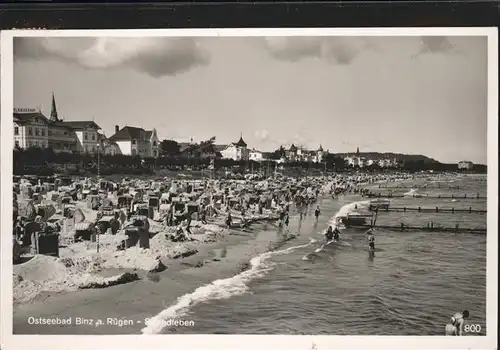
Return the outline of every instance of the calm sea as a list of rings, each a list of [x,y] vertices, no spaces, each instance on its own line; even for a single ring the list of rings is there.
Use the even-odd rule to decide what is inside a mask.
[[[364,335],[443,335],[445,325],[454,313],[467,308],[470,312],[468,323],[481,325],[481,335],[486,333],[486,234],[432,232],[401,232],[375,229],[377,251],[373,258],[368,254],[366,237],[363,231],[352,229],[343,229],[341,238],[348,244],[330,246],[315,254],[323,242],[322,234],[337,214],[354,210],[353,202],[358,202],[357,212],[363,212],[366,199],[354,196],[346,196],[338,199],[324,198],[319,202],[322,213],[317,223],[312,214],[314,207],[309,208],[311,213],[300,222],[297,216],[292,217],[289,233],[274,230],[261,233],[277,238],[299,232],[298,238],[275,245],[273,251],[254,258],[248,270],[238,275],[198,289],[189,298],[191,302],[187,303],[181,299],[163,311],[170,316],[181,316],[195,321],[195,327],[177,328],[176,333]],[[379,213],[377,224],[384,225],[404,223],[416,226],[432,221],[437,225],[452,227],[457,223],[462,227],[486,227],[486,214],[428,214],[408,213]],[[474,176],[443,182],[427,181],[428,189],[416,189],[417,193],[433,195],[486,195],[486,177]],[[392,200],[392,206],[461,208],[486,209],[486,199],[434,199],[410,197]],[[410,189],[394,189],[394,194],[403,194]],[[374,191],[386,192],[388,190],[375,186]],[[154,332],[171,333],[169,328]],[[450,190],[449,186],[460,186]]]

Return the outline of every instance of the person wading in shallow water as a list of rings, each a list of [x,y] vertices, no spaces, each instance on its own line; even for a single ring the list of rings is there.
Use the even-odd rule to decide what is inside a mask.
[[[326,241],[328,242],[332,240],[333,240],[334,236],[334,234],[332,226],[329,226],[325,234]]]
[[[372,229],[371,228],[365,233],[369,236],[367,236],[369,244],[369,250],[370,252],[374,252],[375,250],[375,238],[374,238]]]
[[[448,323],[445,328],[445,335],[450,336],[462,336],[463,334],[463,330],[465,323],[465,319],[469,317],[469,311],[467,310],[463,310],[465,311],[457,313],[451,317],[451,323]]]
[[[340,232],[338,228],[335,228],[333,234],[333,239],[337,242],[339,242],[340,238]]]

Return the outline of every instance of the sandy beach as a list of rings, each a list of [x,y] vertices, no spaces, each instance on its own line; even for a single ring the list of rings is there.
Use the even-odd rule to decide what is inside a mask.
[[[189,257],[166,262],[167,269],[157,274],[159,282],[152,282],[143,272],[141,280],[109,288],[80,290],[68,293],[44,293],[28,304],[15,305],[13,324],[14,334],[128,334],[139,333],[144,326],[144,319],[152,316],[174,302],[179,297],[194,290],[198,287],[216,280],[232,276],[244,270],[251,258],[268,250],[274,233],[263,231],[256,233],[234,232],[215,243],[206,243],[198,248],[198,253]],[[93,326],[75,325],[76,317],[94,320],[112,318],[132,320],[134,324],[121,327],[104,325],[97,327]],[[28,321],[30,317],[52,318],[57,317],[61,319],[73,317],[72,326],[40,325],[30,325]],[[140,311],[151,309],[151,314]],[[204,266],[194,267],[202,261]],[[126,308],[119,304],[127,304]]]

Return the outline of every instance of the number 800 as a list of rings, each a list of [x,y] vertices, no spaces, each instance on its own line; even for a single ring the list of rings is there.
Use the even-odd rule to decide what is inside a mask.
[[[479,333],[481,330],[481,325],[477,324],[466,324],[464,327],[464,331],[466,332]]]

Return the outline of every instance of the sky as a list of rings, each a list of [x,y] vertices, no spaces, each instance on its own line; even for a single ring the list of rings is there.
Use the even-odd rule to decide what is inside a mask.
[[[180,142],[206,140],[215,135],[217,145],[237,141],[242,134],[249,147],[265,151],[275,150],[282,144],[288,147],[291,143],[315,150],[321,145],[332,153],[355,152],[358,145],[361,152],[389,152],[426,155],[442,162],[454,162],[465,160],[486,164],[487,148],[487,37],[357,37],[331,36],[327,37],[227,37],[181,38],[163,37],[121,38],[102,37],[86,38],[64,38],[50,37],[14,38],[14,108],[39,108],[48,118],[54,92],[59,116],[67,120],[94,120],[108,137],[112,136],[115,125],[141,127],[147,130],[156,129],[160,139],[174,139]]]

